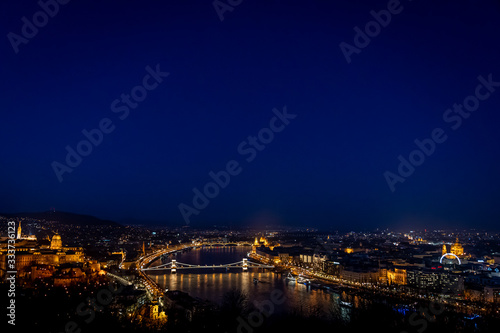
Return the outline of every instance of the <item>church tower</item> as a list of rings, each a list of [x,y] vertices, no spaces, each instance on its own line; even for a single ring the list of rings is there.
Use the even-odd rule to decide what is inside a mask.
[[[21,239],[22,237],[21,221],[20,220],[19,225],[17,231],[17,239]]]

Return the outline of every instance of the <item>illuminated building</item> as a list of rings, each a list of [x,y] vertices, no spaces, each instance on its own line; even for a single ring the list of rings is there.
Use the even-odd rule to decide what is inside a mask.
[[[38,244],[32,237],[22,237],[22,230],[18,229],[18,234],[21,234],[21,239],[16,242],[16,270],[21,278],[22,277],[31,272],[30,267],[34,265],[41,265],[58,266],[65,263],[84,263],[84,252],[82,247],[63,247],[61,236],[57,234],[53,236],[50,245],[51,247]],[[6,266],[8,251],[8,245],[7,242],[0,244],[0,277],[3,276],[4,268]],[[43,275],[44,273],[39,273]]]
[[[77,267],[75,268],[71,267],[69,268],[63,268],[57,276],[54,276],[54,285],[57,286],[67,286],[75,283],[84,281],[85,275],[85,273],[80,269],[82,268]]]
[[[17,239],[20,240],[24,239],[25,240],[36,240],[36,236],[34,235],[29,235],[27,236],[22,234],[21,220],[17,229]]]
[[[447,250],[448,246],[447,248],[446,244],[443,244],[442,249],[442,255],[449,253],[455,254],[458,258],[459,257],[464,255],[464,251],[463,247],[459,242],[457,236],[456,241],[453,245],[451,245],[450,251]],[[449,259],[454,259],[454,257],[450,255],[445,258]]]
[[[37,239],[35,235],[26,235],[28,236],[24,236],[23,239],[29,240],[33,240],[36,241]]]
[[[389,284],[406,285],[407,283],[407,271],[404,269],[400,269],[396,268],[393,270],[388,270],[387,273],[387,280]]]
[[[17,231],[17,239],[21,239],[22,235],[21,222],[20,220],[19,225]]]
[[[500,303],[500,287],[498,286],[486,286],[484,289],[484,295],[485,299],[487,302],[496,303]]]
[[[90,262],[87,262],[87,266],[89,267],[92,272],[99,272],[100,270],[100,265],[98,261],[96,260],[94,260]]]
[[[444,255],[448,253],[449,253],[447,249],[447,248],[446,244],[443,244],[442,249],[442,255]]]
[[[348,267],[343,267],[341,273],[340,278],[351,282],[366,283],[377,283],[380,279],[380,270],[375,267],[366,267],[350,266]]]
[[[418,245],[419,244],[426,244],[427,242],[427,240],[426,240],[421,237],[417,237],[413,238],[413,237],[409,239],[412,239],[412,242],[410,243]]]
[[[464,252],[462,245],[459,242],[457,236],[455,244],[452,245],[450,253],[452,253],[456,255],[457,256],[461,256],[465,253]]]
[[[60,235],[56,233],[52,238],[50,248],[52,250],[61,250],[62,248],[62,240]]]
[[[33,252],[34,256],[34,259],[37,264],[56,265],[67,263],[73,263],[84,262],[84,257],[83,248],[79,247],[62,247],[62,240],[60,235],[56,234],[52,238],[50,246],[50,249],[39,249]]]
[[[313,261],[313,255],[311,254],[300,254],[299,258],[302,263],[312,263]]]
[[[35,266],[31,266],[31,279],[34,280],[38,278],[47,278],[52,276],[54,272],[54,268],[53,266],[43,265],[33,265]]]
[[[280,246],[280,244],[278,243],[270,242],[263,236],[261,236],[259,240],[258,237],[255,237],[255,239],[254,243],[252,247],[252,252],[255,253],[256,253],[256,249],[259,247],[268,247],[271,251],[276,247]]]
[[[342,266],[339,262],[328,260],[327,260],[323,262],[323,272],[327,274],[332,275],[336,277],[340,277],[342,270]]]
[[[407,273],[407,283],[409,286],[423,290],[442,292],[449,292],[458,293],[464,290],[464,278],[458,274],[432,269],[425,269],[423,270],[409,270]]]
[[[19,276],[22,277],[26,276],[25,275],[25,268],[30,266],[33,262],[34,258],[33,254],[28,251],[24,247],[21,251],[17,251],[20,249],[18,247],[16,250],[16,272],[17,270]]]

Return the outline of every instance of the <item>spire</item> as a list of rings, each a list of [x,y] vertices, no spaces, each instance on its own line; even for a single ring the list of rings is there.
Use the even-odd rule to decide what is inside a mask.
[[[22,233],[21,225],[21,221],[19,221],[19,226],[17,230],[17,239],[21,239]]]

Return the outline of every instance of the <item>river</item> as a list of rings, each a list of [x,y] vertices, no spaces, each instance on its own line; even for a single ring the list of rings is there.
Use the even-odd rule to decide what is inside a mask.
[[[283,275],[267,269],[250,268],[248,272],[243,272],[241,268],[232,268],[228,271],[221,269],[179,269],[176,274],[172,274],[168,271],[158,272],[149,272],[148,274],[160,287],[172,290],[180,290],[188,293],[192,296],[222,304],[223,294],[232,289],[239,289],[246,293],[251,303],[260,302],[271,299],[271,294],[275,289],[283,293],[285,302],[275,307],[276,313],[283,312],[293,312],[306,314],[315,313],[326,315],[332,311],[339,311],[344,320],[349,318],[351,308],[344,306],[340,306],[340,294],[285,280]],[[208,265],[227,264],[240,261],[247,257],[247,253],[252,249],[248,246],[228,246],[226,247],[210,247],[194,249],[175,255],[171,255],[165,260],[168,262],[175,258],[178,262],[196,265]],[[355,307],[359,301],[358,297],[352,299]],[[150,266],[155,266],[161,264],[159,259]],[[260,282],[254,284],[254,277]]]

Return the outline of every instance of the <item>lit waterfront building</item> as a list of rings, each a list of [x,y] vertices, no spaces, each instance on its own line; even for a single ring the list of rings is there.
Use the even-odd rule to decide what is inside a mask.
[[[260,247],[266,247],[273,251],[274,247],[279,247],[280,245],[279,243],[271,242],[263,236],[261,236],[260,239],[257,237],[256,236],[252,247],[252,252],[255,253],[256,253],[256,249]]]

